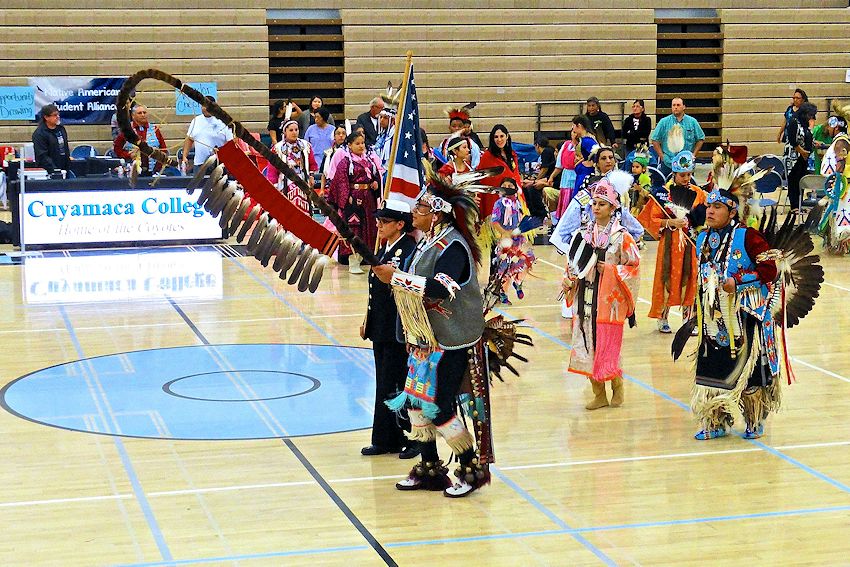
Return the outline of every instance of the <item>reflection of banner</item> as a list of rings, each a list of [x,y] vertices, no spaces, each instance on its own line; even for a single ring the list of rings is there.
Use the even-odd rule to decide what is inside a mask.
[[[0,120],[34,120],[35,116],[34,109],[34,96],[32,87],[0,87]]]
[[[22,211],[24,243],[40,245],[78,243],[208,240],[219,239],[223,236],[218,221],[186,195],[185,190],[161,188],[118,191],[89,191],[25,192]]]
[[[201,114],[201,108],[200,104],[190,99],[175,89],[176,97],[176,115],[196,115]],[[194,83],[190,82],[185,84],[195,89],[206,96],[217,98],[217,83],[213,82]]]
[[[162,297],[221,299],[223,290],[222,271],[222,255],[215,251],[157,251],[142,253],[95,254],[86,256],[28,258],[24,268],[24,296],[26,304],[76,302],[94,302],[164,298]]]
[[[116,110],[117,95],[126,78],[72,77],[35,77],[28,79],[30,86],[35,90],[34,107],[37,113],[45,104],[54,103],[59,107],[62,122],[66,125],[71,124],[109,124],[112,116]]]

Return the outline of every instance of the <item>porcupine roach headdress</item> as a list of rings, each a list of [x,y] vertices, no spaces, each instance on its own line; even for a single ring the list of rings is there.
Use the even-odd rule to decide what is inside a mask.
[[[341,236],[371,265],[379,263],[367,245],[355,236],[333,208],[323,199],[274,152],[253,137],[251,133],[217,104],[177,78],[156,69],[146,69],[131,75],[125,82],[118,95],[117,118],[119,126],[129,142],[136,145],[140,153],[166,165],[175,165],[175,159],[139,139],[130,125],[129,109],[130,95],[143,79],[154,79],[167,83],[201,105],[212,115],[233,128],[235,135],[265,158],[291,181],[296,184],[334,225],[339,235],[325,228],[284,197],[270,184],[233,140],[224,145],[199,169],[188,188],[190,195],[199,184],[205,185],[197,202],[214,216],[220,216],[220,224],[226,236],[236,234],[237,241],[242,242],[253,227],[246,249],[266,266],[274,256],[273,269],[290,284],[297,284],[299,291],[315,291],[321,279],[327,258],[337,247]],[[222,162],[214,168],[205,183],[203,179],[218,160]],[[234,176],[235,180],[228,179],[228,175]]]
[[[850,126],[850,105],[843,105],[837,100],[832,101],[832,109],[834,114],[839,117],[842,118],[847,125]]]
[[[470,111],[477,106],[477,102],[470,102],[465,105],[461,107],[457,108],[453,108],[446,111],[448,117],[450,122],[453,120],[457,119],[461,120],[465,122],[470,120]]]

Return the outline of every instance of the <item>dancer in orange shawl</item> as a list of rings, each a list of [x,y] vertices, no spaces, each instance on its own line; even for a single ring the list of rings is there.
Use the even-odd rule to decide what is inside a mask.
[[[562,283],[568,307],[574,304],[573,341],[569,371],[588,376],[595,397],[585,408],[591,411],[609,405],[604,382],[612,382],[611,406],[618,407],[623,403],[623,379],[620,364],[624,322],[629,319],[632,324],[638,290],[640,254],[635,240],[619,222],[620,201],[617,192],[606,178],[591,185],[594,219],[573,236],[569,247],[567,272]]]
[[[651,305],[648,316],[658,320],[658,330],[662,333],[672,333],[668,321],[668,314],[671,306],[682,306],[683,320],[689,320],[694,306],[697,281],[697,262],[694,244],[697,231],[704,223],[707,192],[690,182],[694,165],[694,155],[688,151],[682,151],[673,158],[672,165],[674,176],[663,188],[653,191],[652,195],[637,218],[647,231],[659,242],[657,254]]]

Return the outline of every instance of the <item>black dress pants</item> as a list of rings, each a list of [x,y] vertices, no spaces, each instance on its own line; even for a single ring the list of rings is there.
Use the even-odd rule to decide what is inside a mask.
[[[373,349],[376,371],[376,395],[371,442],[375,446],[391,449],[399,449],[409,444],[403,431],[410,431],[410,425],[408,421],[389,409],[384,402],[403,390],[408,368],[407,364],[408,356],[405,345],[396,341],[389,342],[373,342]]]

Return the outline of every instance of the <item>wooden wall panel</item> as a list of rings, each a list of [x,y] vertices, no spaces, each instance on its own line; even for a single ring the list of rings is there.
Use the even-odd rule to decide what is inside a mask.
[[[844,38],[850,18],[848,9],[815,9],[802,7],[798,9],[725,9],[720,12],[725,38],[723,85],[724,102],[723,137],[735,143],[747,144],[751,153],[782,153],[782,148],[775,140],[782,117],[795,88],[802,88],[819,108],[818,121],[823,123],[827,116],[827,99],[839,97],[850,98],[850,84],[844,82],[846,69],[850,67]]]
[[[218,100],[238,119],[256,129],[264,130],[268,117],[268,53],[266,11],[251,3],[237,9],[221,9],[185,10],[189,3],[176,1],[164,9],[159,2],[155,9],[142,11],[144,18],[132,19],[129,12],[102,9],[82,9],[90,4],[81,1],[69,10],[35,1],[26,3],[26,8],[10,2],[3,3],[11,8],[0,11],[0,50],[5,60],[0,73],[0,85],[25,85],[30,76],[126,76],[140,69],[156,67],[187,81],[201,82],[216,81],[218,88]],[[168,142],[173,145],[183,140],[190,117],[177,117],[174,113],[174,91],[166,85],[145,80],[138,90],[138,100],[148,106],[156,121],[161,122]],[[87,143],[104,150],[112,145],[109,125],[67,127],[71,145]],[[0,122],[0,143],[16,145],[30,141],[35,125],[27,122]],[[134,11],[144,7],[134,2]]]
[[[393,10],[390,14],[360,9],[341,9],[346,55],[346,116],[357,116],[388,79],[397,82],[404,68],[404,53],[409,49],[413,51],[421,113],[423,126],[440,140],[447,130],[446,108],[473,100],[479,104],[473,112],[476,129],[483,138],[495,123],[504,123],[517,141],[530,142],[536,127],[536,102],[584,100],[593,95],[605,101],[631,102],[634,98],[655,99],[655,27],[653,10],[635,8],[626,21],[611,21],[609,9],[585,7],[578,10],[542,10],[537,6],[510,10],[497,8],[472,12],[459,23],[456,10],[431,9],[423,19],[422,10]],[[560,119],[544,129],[565,129],[578,107],[560,107]],[[615,121],[620,121],[618,103],[605,107]]]

